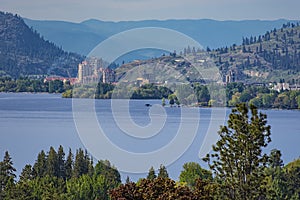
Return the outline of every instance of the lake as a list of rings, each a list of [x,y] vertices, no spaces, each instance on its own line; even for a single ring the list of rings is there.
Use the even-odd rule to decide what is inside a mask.
[[[119,156],[114,164],[120,169],[134,167],[146,166],[148,170],[152,159],[164,165],[168,160],[173,163],[167,166],[170,177],[177,180],[184,163],[190,161],[198,162],[205,167],[205,163],[200,160],[198,155],[202,144],[209,145],[209,140],[205,140],[209,127],[210,121],[215,128],[211,130],[217,130],[223,119],[214,115],[215,111],[228,115],[231,109],[209,108],[177,108],[154,106],[162,104],[160,100],[129,100],[128,111],[124,100],[113,103],[109,100],[95,100],[95,107],[96,119],[107,138],[117,150],[122,149],[133,155],[140,154],[144,155],[142,159],[129,160],[136,157]],[[76,116],[72,109],[72,99],[61,98],[59,94],[0,93],[0,155],[2,160],[5,150],[9,151],[13,159],[14,165],[17,169],[19,174],[25,164],[33,164],[38,154],[42,149],[48,152],[50,145],[57,149],[59,145],[63,145],[66,153],[72,147],[73,153],[78,148],[87,148],[92,155],[100,159],[110,159],[114,154],[114,150],[99,143],[90,136],[91,128],[82,111],[82,121],[78,121],[81,113]],[[285,164],[299,157],[300,153],[300,111],[294,110],[261,110],[267,114],[272,133],[272,141],[267,148],[267,152],[274,148],[280,149]],[[124,181],[127,175],[134,181],[141,177],[146,177],[145,173],[136,174],[124,169],[121,176]],[[180,138],[176,133],[182,130],[189,130]],[[168,145],[174,142],[172,149],[166,150]],[[92,100],[77,100],[83,104]],[[134,129],[137,133],[133,134],[129,131]],[[135,124],[136,131],[130,124]],[[148,131],[149,129],[155,131],[155,134]],[[159,163],[152,162],[155,167]],[[151,103],[152,107],[144,106]],[[85,141],[89,136],[91,141]],[[149,111],[153,118],[149,118]],[[153,155],[147,154],[154,151]],[[193,128],[197,123],[197,129]],[[195,137],[192,136],[195,129]],[[185,143],[188,146],[182,147]],[[199,114],[199,119],[195,114]],[[159,126],[163,126],[160,130]]]

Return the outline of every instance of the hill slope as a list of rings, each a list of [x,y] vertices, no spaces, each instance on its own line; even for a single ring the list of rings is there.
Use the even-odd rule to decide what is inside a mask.
[[[124,77],[127,72],[134,68],[137,75],[146,79],[145,73],[146,69],[152,69],[151,73],[153,74],[157,71],[166,73],[169,77],[162,77],[161,80],[154,79],[154,82],[164,82],[166,78],[171,77],[175,77],[177,73],[189,77],[190,81],[194,81],[199,82],[204,81],[194,68],[201,70],[218,69],[222,77],[222,82],[235,82],[254,83],[260,82],[264,83],[273,82],[288,82],[293,85],[300,83],[300,24],[287,23],[278,29],[273,29],[262,35],[247,37],[243,38],[242,45],[235,45],[227,46],[211,50],[192,52],[190,47],[184,49],[182,55],[176,55],[166,56],[155,59],[144,61],[128,63],[123,65],[117,69],[117,74],[119,78]],[[140,66],[139,69],[134,67]],[[157,66],[161,68],[157,70]]]
[[[77,65],[83,58],[83,57],[73,53],[68,53],[59,48],[52,43],[43,39],[38,33],[31,28],[31,29],[26,25],[21,17],[8,13],[0,12],[0,75],[6,75],[14,77],[33,75],[44,75],[46,74],[51,75],[72,76],[76,76],[77,72]]]

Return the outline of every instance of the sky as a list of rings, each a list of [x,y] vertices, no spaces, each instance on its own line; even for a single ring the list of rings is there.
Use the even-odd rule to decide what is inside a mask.
[[[80,22],[92,18],[107,21],[123,21],[155,19],[161,20],[170,19],[200,19],[231,20],[259,19],[263,20],[286,19],[300,20],[300,0],[0,0],[0,10],[14,13],[26,18],[44,20],[59,20],[76,22]]]

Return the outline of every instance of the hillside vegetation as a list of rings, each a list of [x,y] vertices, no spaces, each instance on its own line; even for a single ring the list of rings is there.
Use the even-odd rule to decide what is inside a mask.
[[[125,77],[126,72],[130,71],[135,68],[134,72],[139,76],[143,76],[142,72],[146,70],[149,75],[149,68],[153,68],[153,74],[164,71],[164,74],[168,74],[168,78],[175,78],[177,73],[184,77],[189,81],[196,82],[211,81],[207,79],[217,80],[215,69],[219,70],[223,82],[226,82],[226,76],[230,74],[230,82],[256,83],[281,82],[288,82],[292,84],[300,83],[299,79],[300,75],[300,28],[299,24],[288,23],[283,25],[279,30],[275,29],[268,31],[263,35],[255,36],[248,38],[243,38],[242,45],[238,45],[234,44],[228,47],[223,47],[215,49],[208,48],[204,50],[196,49],[192,47],[188,47],[177,54],[171,53],[170,56],[163,56],[158,58],[145,61],[127,63],[121,66],[117,71],[119,78]],[[211,74],[212,77],[204,77],[200,74]],[[161,82],[167,77],[163,76],[159,81]],[[160,71],[156,69],[160,66]]]
[[[76,76],[77,72],[77,65],[83,60],[82,56],[72,53],[66,52],[52,43],[43,39],[36,31],[26,25],[21,17],[8,13],[0,12],[0,75],[9,76],[16,78],[16,77],[32,75],[57,75],[70,77],[71,76]]]
[[[241,46],[233,45],[229,47],[219,48],[209,52],[211,57],[214,58],[216,64],[219,68],[222,74],[234,73],[236,81],[249,82],[288,82],[292,84],[298,83],[300,74],[300,28],[299,24],[288,23],[283,25],[279,30],[275,29],[268,31],[263,35],[256,36],[252,36],[249,38],[244,38]]]

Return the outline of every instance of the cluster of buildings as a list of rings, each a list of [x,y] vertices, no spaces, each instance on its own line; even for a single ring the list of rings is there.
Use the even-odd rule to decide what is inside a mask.
[[[108,64],[101,59],[100,59],[94,57],[90,58],[89,58],[82,62],[78,64],[78,77],[76,78],[70,78],[54,76],[44,78],[44,82],[48,82],[52,81],[57,80],[63,81],[64,83],[68,82],[72,85],[79,83],[87,84],[90,83],[96,83],[100,82],[107,83],[112,83],[116,81],[116,75],[115,71],[109,68],[108,69]]]
[[[88,59],[87,59],[78,65],[78,82],[81,83],[89,83],[102,81],[104,83],[111,83],[115,82],[116,78],[116,74],[114,70],[108,68],[106,63],[101,59],[100,59],[93,57]]]
[[[278,83],[274,85],[273,85],[272,89],[278,91],[278,92],[286,90],[293,90],[291,91],[296,90],[300,90],[300,85],[294,84],[295,85],[291,85],[288,83]]]

